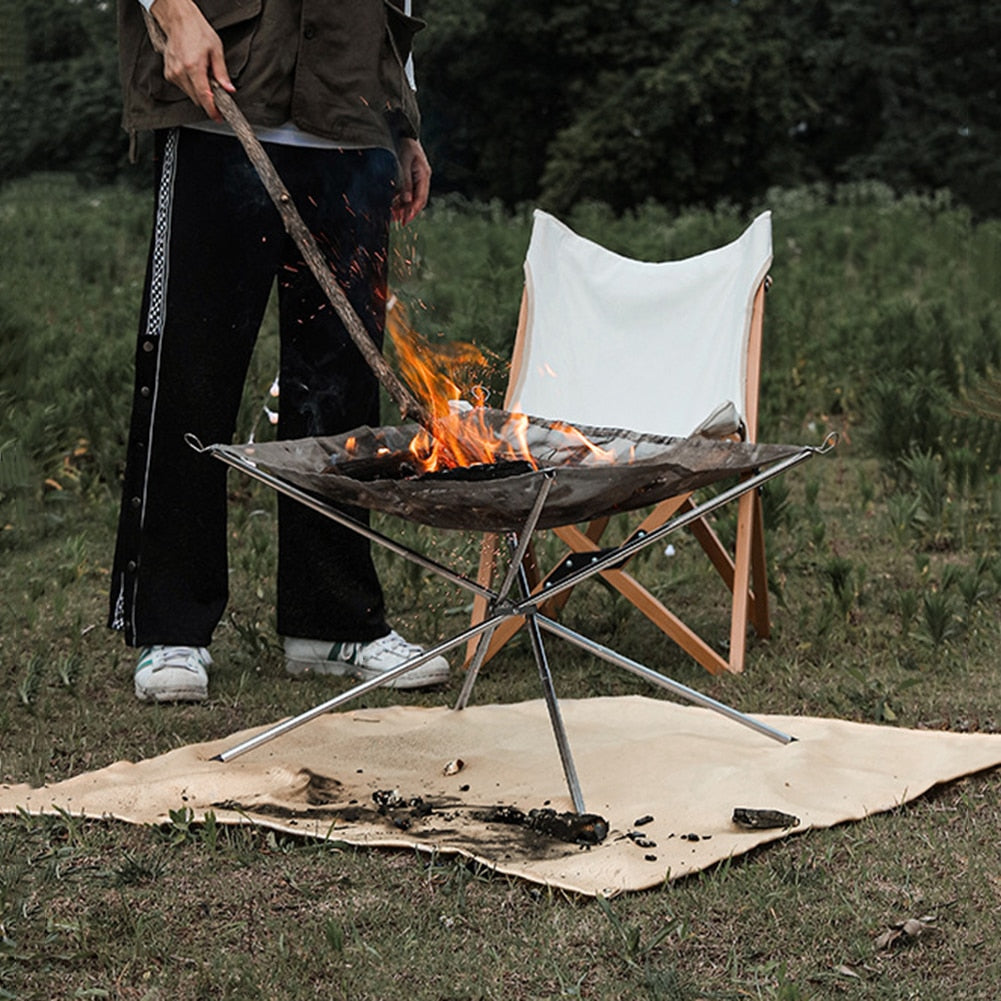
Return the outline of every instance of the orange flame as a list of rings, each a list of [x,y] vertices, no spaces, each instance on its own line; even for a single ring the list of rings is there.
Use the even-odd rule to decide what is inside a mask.
[[[416,467],[423,473],[487,463],[522,460],[538,469],[538,463],[529,448],[527,437],[530,420],[525,414],[512,413],[499,429],[477,415],[477,408],[485,407],[487,394],[484,385],[491,371],[501,363],[470,343],[446,342],[436,346],[415,331],[409,322],[405,307],[394,297],[390,297],[387,309],[386,331],[394,350],[403,379],[433,419],[433,434],[424,429],[416,433],[409,446]],[[554,422],[551,427],[569,436],[587,451],[594,461],[615,461],[612,453],[593,444],[579,430],[564,422]]]
[[[443,342],[434,346],[409,324],[406,308],[393,296],[387,307],[386,332],[395,350],[402,378],[433,418],[446,417],[450,411],[449,402],[471,397],[475,406],[485,403],[485,394],[480,383],[491,367],[491,360],[475,345],[459,342]]]

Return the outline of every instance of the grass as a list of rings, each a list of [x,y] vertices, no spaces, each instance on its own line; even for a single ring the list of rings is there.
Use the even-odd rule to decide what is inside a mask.
[[[193,824],[179,812],[161,829],[88,821],[69,816],[0,818],[0,998],[231,999],[680,999],[989,999],[1001,991],[995,932],[1001,885],[996,842],[1001,816],[1001,773],[990,772],[947,785],[892,813],[787,839],[696,876],[610,901],[584,899],[490,874],[458,860],[290,839],[264,830]],[[751,640],[745,675],[711,679],[596,583],[585,586],[566,608],[567,619],[610,645],[742,710],[832,716],[893,726],[994,732],[1000,727],[1001,491],[993,468],[968,488],[953,477],[942,441],[918,460],[903,440],[897,457],[881,455],[869,435],[881,410],[867,406],[866,368],[878,356],[887,297],[911,300],[919,317],[939,301],[957,358],[974,371],[998,272],[991,226],[971,230],[958,210],[886,201],[884,193],[825,200],[808,192],[776,194],[777,281],[766,320],[771,357],[769,427],[794,440],[813,440],[830,424],[848,431],[835,454],[810,462],[767,490],[774,631],[770,641]],[[83,191],[57,177],[0,190],[0,234],[11,254],[0,282],[0,709],[0,781],[41,783],[220,736],[310,707],[327,696],[329,684],[285,680],[273,627],[275,502],[272,493],[233,476],[231,514],[232,600],[215,642],[212,699],[199,706],[142,706],[131,697],[131,656],[104,625],[135,295],[145,238],[144,207],[122,191]],[[426,303],[425,329],[459,329],[501,354],[516,311],[526,220],[446,202],[401,245],[400,288]],[[599,207],[583,207],[577,222],[654,256],[690,252],[740,225],[729,209],[669,219],[654,207],[634,220],[609,220]],[[466,597],[379,551],[380,567],[400,630],[427,641],[456,631],[468,613]],[[674,557],[647,550],[638,575],[718,639],[726,635],[722,597],[700,573],[690,543],[678,538]],[[638,681],[554,645],[551,658],[561,696],[650,692]],[[475,696],[485,702],[537,697],[534,669],[525,642],[517,640],[485,668]],[[453,564],[473,565],[477,540],[378,520],[383,528]],[[264,336],[239,427],[250,428],[272,377],[273,331]],[[815,311],[841,278],[857,346],[839,360],[839,313]],[[367,704],[440,704],[456,698],[458,678],[442,693],[371,692]],[[925,918],[926,931],[879,948],[881,934],[909,918]],[[946,248],[948,282],[927,264]],[[907,365],[925,365],[923,341]]]

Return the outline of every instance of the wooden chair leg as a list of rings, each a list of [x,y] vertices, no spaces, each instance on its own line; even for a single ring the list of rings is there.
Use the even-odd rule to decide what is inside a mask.
[[[738,501],[737,525],[730,638],[730,651],[728,669],[735,674],[743,671],[746,646],[746,635],[750,598],[750,583],[752,539],[755,512],[754,507],[756,498],[752,491],[741,496]]]
[[[728,670],[727,660],[706,643],[702,638],[629,574],[621,570],[605,571],[601,576],[605,579],[675,643],[712,674],[716,675]]]
[[[770,638],[770,616],[767,574],[767,559],[764,530],[763,507],[760,494],[754,493],[754,515],[752,531],[751,565],[752,591],[751,619],[757,635],[764,639]]]
[[[495,570],[499,544],[499,536],[495,533],[485,533],[481,541],[480,558],[476,579],[479,584],[485,587],[489,587],[492,581]],[[479,595],[475,595],[473,601],[473,607],[471,619],[471,625],[476,625],[485,620],[487,612],[487,600]],[[463,667],[468,666],[479,642],[480,637],[475,637],[467,642]]]
[[[621,569],[606,571],[601,576],[621,593],[671,639],[711,673],[717,674],[727,670],[739,674],[744,668],[747,625],[751,623],[760,637],[769,636],[769,617],[762,510],[760,496],[752,490],[738,499],[736,552],[732,559],[706,519],[699,519],[689,526],[731,593],[732,598],[729,658],[723,657],[630,575]],[[572,552],[595,551],[609,519],[600,519],[589,524],[585,532],[575,526],[564,526],[554,531]],[[478,580],[488,586],[494,574],[499,540],[497,535],[486,535],[482,543]],[[640,527],[648,531],[663,523],[677,511],[683,511],[691,507],[689,498],[673,498],[647,517]],[[484,661],[489,660],[520,628],[524,620],[519,618],[502,623],[493,634]],[[532,548],[524,558],[532,591],[539,590],[541,577]],[[543,614],[556,616],[570,597],[567,590],[541,607]],[[487,611],[486,599],[475,597],[472,624],[482,621]],[[467,643],[465,666],[471,660],[479,638]]]

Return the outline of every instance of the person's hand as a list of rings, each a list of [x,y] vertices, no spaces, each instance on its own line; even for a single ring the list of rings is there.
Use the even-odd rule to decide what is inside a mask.
[[[401,181],[400,188],[393,202],[392,212],[393,220],[406,226],[427,204],[430,188],[431,168],[422,146],[418,140],[406,138],[400,141],[399,153]]]
[[[234,93],[236,89],[229,77],[221,41],[193,0],[154,0],[150,12],[162,29],[165,36],[163,52],[165,79],[180,88],[216,122],[223,118],[215,105],[210,82],[215,79],[227,92]]]

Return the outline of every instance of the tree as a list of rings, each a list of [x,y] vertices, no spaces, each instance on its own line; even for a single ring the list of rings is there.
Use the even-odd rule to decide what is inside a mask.
[[[569,120],[570,98],[567,84],[573,81],[573,52],[559,41],[558,0],[484,0],[475,4],[465,0],[428,0],[429,29],[417,36],[417,80],[425,122],[424,139],[435,168],[436,190],[457,190],[475,199],[499,199],[511,204],[536,197],[544,166],[549,138]]]
[[[457,191],[473,199],[540,203],[561,212],[580,200],[602,200],[621,212],[651,199],[672,206],[760,200],[770,186],[877,179],[900,191],[948,188],[979,215],[1001,215],[1001,104],[998,93],[1001,2],[989,0],[632,0],[414,0],[429,27],[417,36],[417,76],[425,119],[424,140],[435,168],[435,192]],[[73,170],[102,180],[122,175],[127,160],[127,139],[120,129],[113,4],[105,0],[0,0],[0,110],[6,131],[0,149],[0,180],[39,169]]]
[[[794,60],[790,37],[760,32],[759,24],[766,2],[733,3],[728,0],[700,6],[696,17],[685,3],[635,6],[630,13],[629,36],[643,39],[619,65],[595,72],[596,85],[587,89],[573,120],[550,143],[542,186],[543,201],[560,210],[581,198],[599,198],[621,209],[652,199],[675,206],[725,198],[742,203],[772,185],[795,182],[801,168],[789,137],[789,121],[795,117],[794,76],[789,72]]]
[[[0,180],[39,170],[67,170],[104,181],[116,177],[127,162],[128,142],[121,129],[114,4],[100,0],[28,0],[23,5],[26,50],[20,74],[5,74],[0,83],[0,109],[5,131],[4,143],[0,145]]]
[[[826,37],[816,36],[811,48],[818,62],[812,92],[826,95],[824,106],[835,111],[828,122],[814,114],[808,142],[833,178],[880,178],[899,190],[947,188],[981,214],[1001,215],[1001,105],[999,99],[1001,44],[1001,6],[996,2],[947,3],[942,0],[877,0],[868,3],[846,2],[813,5],[828,9]]]
[[[419,48],[419,73],[438,190],[458,189],[473,197],[497,197],[509,203],[531,199],[562,210],[581,198],[604,200],[622,210],[652,198],[673,205],[759,199],[772,185],[879,178],[899,190],[949,188],[982,215],[1001,213],[1001,106],[998,101],[998,40],[1001,36],[1001,6],[994,0],[729,0],[638,0],[626,6],[605,0],[482,0],[426,0],[429,27]]]

